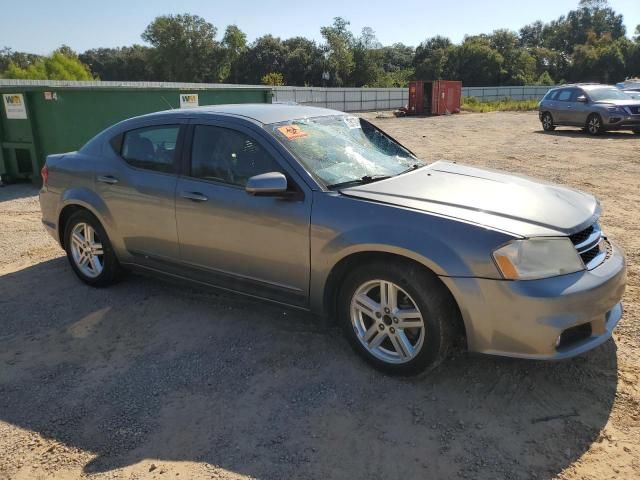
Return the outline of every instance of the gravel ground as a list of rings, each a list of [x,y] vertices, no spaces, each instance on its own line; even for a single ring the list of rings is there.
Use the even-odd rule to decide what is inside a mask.
[[[640,388],[638,384],[640,307],[640,220],[636,211],[640,200],[640,138],[621,132],[592,139],[573,129],[543,135],[534,113],[491,113],[432,118],[369,118],[428,160],[445,159],[532,175],[595,193],[603,201],[603,229],[625,247],[630,265],[625,315],[612,341],[581,357],[557,363],[522,361],[458,353],[430,375],[411,379],[388,378],[363,365],[335,330],[325,330],[309,315],[237,297],[135,275],[111,289],[95,290],[77,281],[58,247],[41,228],[36,190],[23,184],[0,188],[0,478],[23,479],[88,477],[129,479],[154,478],[362,478],[587,479],[640,478]]]

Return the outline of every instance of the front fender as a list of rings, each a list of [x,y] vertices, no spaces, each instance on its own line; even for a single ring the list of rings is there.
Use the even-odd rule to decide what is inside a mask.
[[[333,268],[350,255],[366,252],[395,254],[417,262],[440,276],[501,278],[492,260],[491,253],[495,248],[513,238],[509,234],[474,224],[428,213],[345,197],[318,194],[314,199],[313,221],[311,227],[311,260],[310,299],[312,310],[316,311],[324,309],[324,292]]]

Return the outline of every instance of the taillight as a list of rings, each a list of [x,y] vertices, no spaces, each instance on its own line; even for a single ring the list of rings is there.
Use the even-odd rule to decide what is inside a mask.
[[[48,186],[48,182],[49,174],[48,166],[45,164],[41,170],[41,175],[43,183],[43,186],[46,187]]]

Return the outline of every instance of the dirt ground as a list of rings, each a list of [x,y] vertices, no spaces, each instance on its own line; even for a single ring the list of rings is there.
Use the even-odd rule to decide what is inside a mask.
[[[630,265],[624,317],[612,340],[581,357],[557,363],[523,361],[459,353],[426,377],[398,380],[373,371],[355,356],[337,331],[323,329],[310,315],[234,296],[134,275],[111,289],[98,290],[82,285],[74,276],[60,250],[42,229],[36,191],[25,184],[0,188],[0,478],[23,479],[88,477],[97,479],[198,478],[436,479],[447,478],[494,479],[625,479],[640,478],[640,214],[640,137],[618,132],[594,138],[572,129],[544,135],[534,113],[492,113],[433,118],[370,118],[427,160],[445,159],[532,175],[592,192],[603,201],[602,228],[625,248]]]

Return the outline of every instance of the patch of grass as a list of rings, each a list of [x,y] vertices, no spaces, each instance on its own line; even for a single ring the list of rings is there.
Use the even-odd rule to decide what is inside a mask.
[[[482,113],[500,111],[527,111],[536,110],[539,101],[534,99],[528,100],[515,100],[507,98],[494,101],[481,101],[474,97],[463,97],[462,100],[461,110],[478,113]]]

